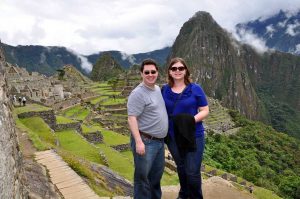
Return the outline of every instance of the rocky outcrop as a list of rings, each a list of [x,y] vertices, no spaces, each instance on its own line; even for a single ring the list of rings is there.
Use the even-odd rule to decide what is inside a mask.
[[[27,192],[24,185],[24,172],[22,168],[22,159],[20,150],[18,146],[15,128],[11,112],[9,101],[7,97],[7,86],[4,79],[3,72],[3,68],[5,64],[5,60],[2,51],[0,41],[0,111],[0,173],[0,198],[27,198]]]
[[[45,168],[39,164],[32,160],[28,159],[27,158],[24,162],[24,167],[26,178],[27,179],[26,186],[28,187],[29,193],[29,198],[33,198],[37,199],[41,198],[46,199],[60,199],[61,197],[55,186],[50,182],[48,177],[47,176],[47,172]]]
[[[122,195],[127,196],[132,196],[133,194],[133,185],[128,181],[124,178],[120,176],[112,171],[107,167],[101,165],[93,164],[92,164],[91,168],[93,171],[98,173],[106,179],[104,180],[108,183],[107,186],[113,191],[117,190],[122,191]]]

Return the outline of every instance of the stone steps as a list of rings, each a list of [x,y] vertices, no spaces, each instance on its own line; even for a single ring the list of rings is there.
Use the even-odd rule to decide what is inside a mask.
[[[37,162],[45,166],[49,172],[50,178],[52,182],[58,189],[65,199],[82,199],[80,198],[100,199],[100,197],[86,184],[84,180],[65,163],[60,156],[56,154],[53,150],[46,150],[48,151],[36,152],[35,154],[35,158]]]

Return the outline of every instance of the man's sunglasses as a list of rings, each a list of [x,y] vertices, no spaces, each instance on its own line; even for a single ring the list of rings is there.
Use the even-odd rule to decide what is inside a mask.
[[[157,71],[155,70],[150,70],[152,71],[146,70],[144,72],[145,75],[149,75],[151,73],[153,75],[157,73]]]
[[[170,70],[174,72],[178,70],[180,71],[184,71],[186,69],[185,66],[181,66],[177,67],[172,67],[168,70]]]

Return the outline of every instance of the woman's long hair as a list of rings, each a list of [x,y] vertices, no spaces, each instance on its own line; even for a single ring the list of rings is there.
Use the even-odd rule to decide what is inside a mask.
[[[184,81],[185,85],[187,85],[192,82],[192,81],[190,77],[190,72],[184,60],[184,59],[177,57],[171,59],[167,69],[167,75],[168,73],[167,81],[170,87],[173,87],[174,85],[174,80],[170,74],[170,70],[174,64],[179,62],[185,67],[186,73],[184,77]]]

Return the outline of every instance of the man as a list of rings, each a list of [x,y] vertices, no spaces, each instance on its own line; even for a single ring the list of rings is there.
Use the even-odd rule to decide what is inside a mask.
[[[128,99],[127,107],[128,111],[128,121],[131,132],[131,146],[134,158],[135,171],[134,172],[134,199],[161,199],[161,189],[160,182],[164,169],[164,143],[163,138],[167,135],[168,127],[168,118],[164,102],[162,97],[160,88],[155,84],[158,76],[158,68],[156,62],[150,59],[145,59],[141,65],[140,70],[143,81],[132,91]]]

